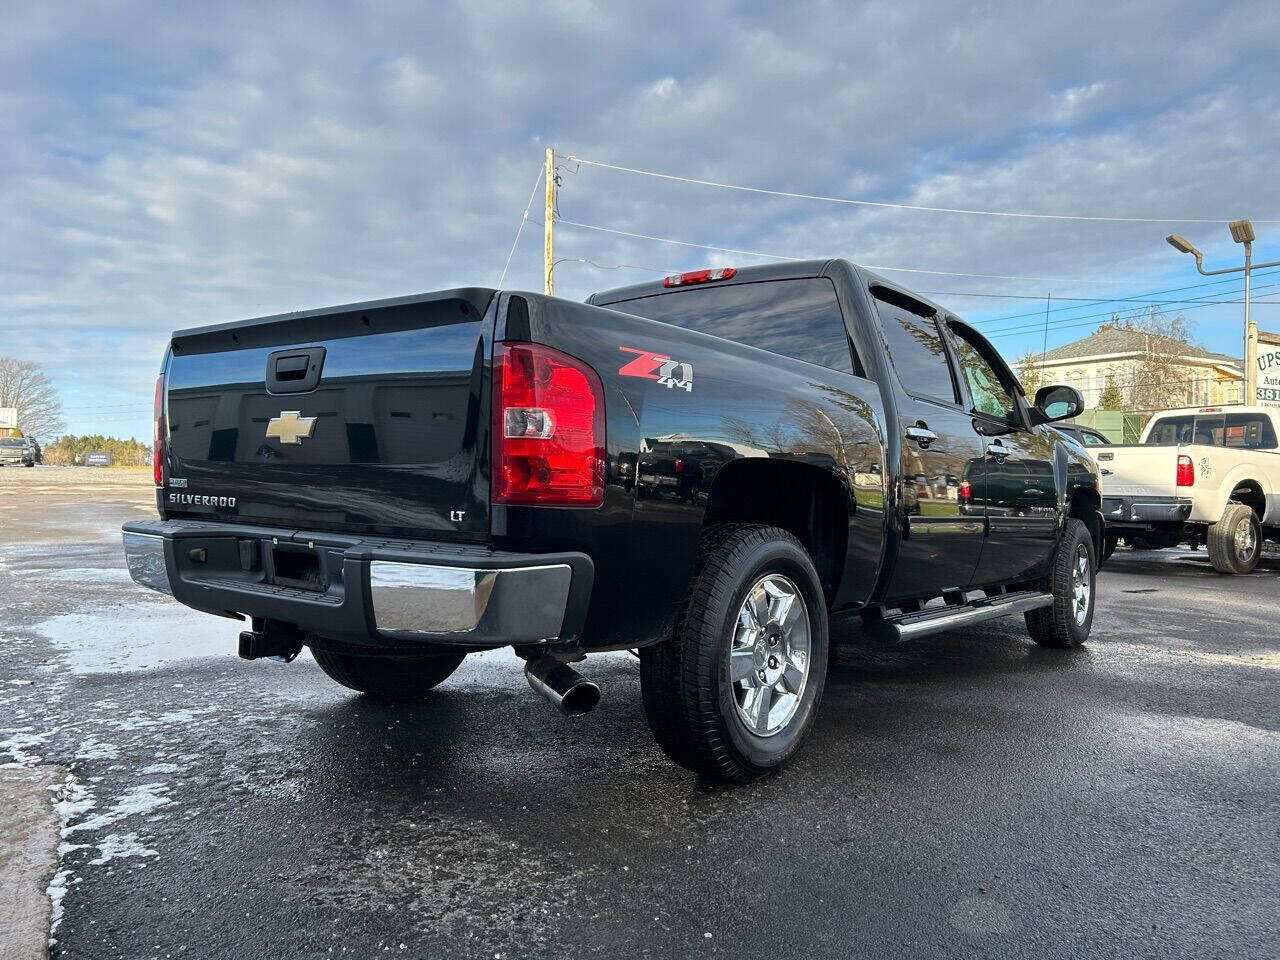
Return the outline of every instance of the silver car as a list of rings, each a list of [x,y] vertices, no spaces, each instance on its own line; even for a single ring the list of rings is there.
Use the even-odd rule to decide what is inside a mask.
[[[35,456],[34,449],[27,439],[19,437],[0,438],[0,466],[20,466],[33,467],[35,463]]]

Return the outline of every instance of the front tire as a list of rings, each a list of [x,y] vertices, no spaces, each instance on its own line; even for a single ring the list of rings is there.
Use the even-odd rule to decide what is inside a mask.
[[[411,701],[423,699],[429,691],[449,677],[463,661],[465,653],[431,656],[404,657],[382,656],[360,656],[313,648],[312,654],[320,668],[332,679],[342,685],[377,698],[395,701]]]
[[[1036,644],[1061,648],[1073,648],[1085,643],[1090,633],[1096,597],[1096,564],[1092,540],[1084,523],[1077,519],[1069,519],[1052,561],[1045,588],[1054,597],[1051,605],[1024,614],[1028,630]]]
[[[1261,529],[1256,513],[1245,503],[1229,502],[1218,522],[1210,526],[1207,539],[1208,551],[1211,564],[1217,572],[1227,574],[1245,574],[1251,572],[1257,565],[1261,557],[1262,547]]]
[[[780,528],[751,524],[721,524],[704,532],[693,578],[672,638],[641,650],[641,684],[646,717],[661,748],[676,764],[711,779],[744,783],[779,769],[796,751],[811,727],[822,695],[828,659],[828,626],[824,595],[814,565],[798,539]]]

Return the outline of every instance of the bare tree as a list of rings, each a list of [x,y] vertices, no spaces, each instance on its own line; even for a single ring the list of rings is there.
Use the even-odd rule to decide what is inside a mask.
[[[55,389],[38,364],[0,356],[0,408],[7,407],[17,408],[17,425],[24,435],[40,438],[51,438],[64,428],[61,402]]]
[[[1147,311],[1122,321],[1113,317],[1113,323],[1120,329],[1139,335],[1138,341],[1140,354],[1133,363],[1130,382],[1118,384],[1124,389],[1126,407],[1136,410],[1156,410],[1185,405],[1187,401],[1189,368],[1182,358],[1188,354],[1190,346],[1190,329],[1186,318],[1181,314],[1171,317],[1153,305]]]

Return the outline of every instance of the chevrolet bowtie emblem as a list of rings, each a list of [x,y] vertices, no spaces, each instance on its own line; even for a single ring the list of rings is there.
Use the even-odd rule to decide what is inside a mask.
[[[277,438],[281,444],[299,445],[304,438],[310,438],[313,433],[316,421],[315,417],[300,417],[300,411],[282,411],[279,416],[271,419],[268,423],[265,435],[269,438]]]

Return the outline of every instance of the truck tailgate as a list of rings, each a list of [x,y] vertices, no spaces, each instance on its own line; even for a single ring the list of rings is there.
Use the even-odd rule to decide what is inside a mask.
[[[162,502],[167,515],[215,516],[317,530],[404,533],[432,530],[477,538],[487,533],[488,486],[480,471],[488,430],[484,416],[489,291],[458,290],[175,333],[165,371],[167,410],[167,482]]]
[[[1178,495],[1176,484],[1176,467],[1179,448],[1175,446],[1133,445],[1117,445],[1096,448],[1094,453],[1102,473],[1102,495],[1114,497],[1170,497]]]

